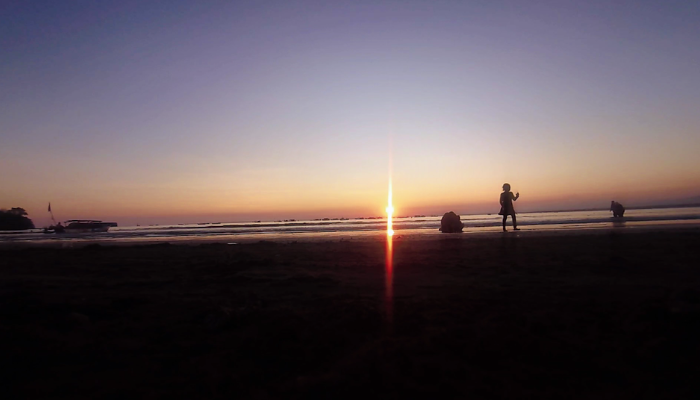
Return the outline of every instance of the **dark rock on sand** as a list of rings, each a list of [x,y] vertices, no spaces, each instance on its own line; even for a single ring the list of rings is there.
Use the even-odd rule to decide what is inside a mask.
[[[444,214],[441,221],[441,225],[440,230],[444,233],[455,233],[462,232],[464,225],[460,220],[460,216],[451,211]]]

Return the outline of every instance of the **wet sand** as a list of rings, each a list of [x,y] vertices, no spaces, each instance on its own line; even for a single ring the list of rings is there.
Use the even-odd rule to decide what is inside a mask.
[[[197,398],[355,398],[362,396],[393,398],[415,395],[480,398],[688,398],[700,389],[700,246],[700,229],[603,231],[561,235],[443,235],[395,238],[391,286],[387,287],[386,242],[375,239],[224,244],[123,246],[91,246],[73,249],[37,248],[0,250],[0,331],[6,387],[28,398],[182,397]]]

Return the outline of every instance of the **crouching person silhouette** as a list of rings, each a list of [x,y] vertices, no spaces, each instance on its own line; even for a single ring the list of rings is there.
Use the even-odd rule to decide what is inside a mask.
[[[624,215],[625,209],[623,205],[615,201],[612,201],[611,204],[610,211],[612,211],[615,218],[622,218]]]

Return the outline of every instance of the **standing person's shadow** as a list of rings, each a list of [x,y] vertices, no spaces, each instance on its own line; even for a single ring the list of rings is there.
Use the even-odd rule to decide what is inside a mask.
[[[627,225],[626,224],[625,220],[619,220],[615,219],[617,220],[613,220],[613,227],[616,228],[623,228]]]
[[[623,241],[624,239],[621,233],[612,231],[609,236],[609,255],[610,267],[617,269],[623,269],[627,268],[628,264],[627,260],[624,256],[624,251],[625,247]],[[620,223],[624,225],[624,222]]]
[[[499,253],[503,256],[511,259],[516,256],[517,250],[517,245],[518,239],[516,235],[502,235],[500,239],[499,249]]]

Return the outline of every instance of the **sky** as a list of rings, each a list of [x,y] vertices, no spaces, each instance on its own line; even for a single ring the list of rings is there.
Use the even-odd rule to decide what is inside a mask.
[[[0,10],[0,208],[24,207],[38,226],[48,223],[47,203],[51,202],[56,219],[95,218],[127,224],[231,221],[384,215],[390,170],[396,215],[497,212],[502,183],[507,182],[521,194],[516,211],[607,207],[612,199],[629,206],[700,197],[700,3],[684,1],[205,1],[3,1]]]

